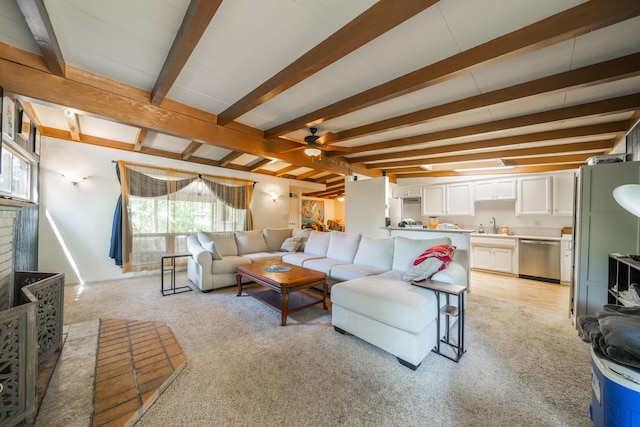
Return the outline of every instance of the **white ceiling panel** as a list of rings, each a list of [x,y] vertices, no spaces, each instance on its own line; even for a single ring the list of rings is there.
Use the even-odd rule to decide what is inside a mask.
[[[65,117],[64,110],[61,108],[56,107],[52,107],[38,103],[32,103],[33,108],[37,116],[37,119],[41,122],[43,126],[52,128],[57,129],[67,129],[68,127],[67,121]]]
[[[33,53],[39,53],[39,49],[32,35],[16,2],[12,0],[3,0],[0,16],[0,42],[2,42]]]
[[[503,35],[514,31],[522,27],[582,3],[580,0],[550,0],[528,1],[498,0],[443,0],[438,3],[437,7],[441,10],[445,20],[459,47],[463,51]]]
[[[230,150],[209,144],[202,144],[199,149],[193,155],[196,156],[215,160],[219,160],[232,152]]]
[[[189,4],[189,0],[108,0],[64,0],[47,2],[47,8],[66,63],[78,68],[149,91],[153,88]]]
[[[149,132],[144,142],[144,146],[156,149],[164,150],[173,153],[182,153],[192,141],[186,139],[160,133],[153,132]]]
[[[576,39],[574,52],[572,56],[572,69],[578,68],[595,63],[604,61],[630,54],[640,52],[640,16],[605,28],[588,33]]]
[[[258,157],[253,155],[247,154],[243,154],[233,161],[231,162],[232,164],[243,165],[247,165],[253,162],[258,159],[260,158]]]
[[[585,88],[577,90],[569,91],[566,96],[566,101],[567,105],[574,105],[606,99],[633,94],[634,93],[640,93],[640,76],[636,76],[636,77]]]
[[[132,143],[134,142],[139,130],[138,128],[88,115],[79,115],[78,118],[80,133],[116,141]]]

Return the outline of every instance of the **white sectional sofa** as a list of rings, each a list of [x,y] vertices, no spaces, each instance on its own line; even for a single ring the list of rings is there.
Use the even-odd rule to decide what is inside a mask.
[[[202,233],[188,238],[188,246],[192,256],[189,260],[189,277],[202,291],[235,285],[237,265],[266,260],[278,260],[324,272],[330,287],[333,326],[340,333],[348,332],[396,356],[403,365],[416,369],[444,334],[444,325],[438,333],[436,319],[444,300],[437,301],[433,291],[410,284],[403,275],[413,269],[413,262],[426,250],[437,244],[452,244],[448,237],[433,239],[412,239],[399,236],[384,238],[374,238],[354,233],[311,231],[302,251],[290,253],[279,250],[285,240],[292,235],[293,229],[266,229],[261,231],[226,233]],[[468,254],[466,250],[456,250],[448,267],[435,273],[430,279],[453,284],[468,285]]]

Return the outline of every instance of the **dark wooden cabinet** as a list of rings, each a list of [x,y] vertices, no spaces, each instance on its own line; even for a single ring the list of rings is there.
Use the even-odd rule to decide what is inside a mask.
[[[609,254],[608,281],[608,303],[619,305],[630,305],[620,298],[620,293],[628,291],[632,284],[640,284],[640,261],[637,261],[625,254]]]

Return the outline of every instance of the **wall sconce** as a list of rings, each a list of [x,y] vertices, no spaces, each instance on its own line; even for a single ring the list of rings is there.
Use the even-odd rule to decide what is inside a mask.
[[[72,173],[68,174],[63,174],[61,175],[75,186],[86,179],[86,178],[78,174],[75,174]]]
[[[276,201],[280,196],[280,194],[276,193],[270,193],[271,199],[272,197],[273,202],[277,202]]]

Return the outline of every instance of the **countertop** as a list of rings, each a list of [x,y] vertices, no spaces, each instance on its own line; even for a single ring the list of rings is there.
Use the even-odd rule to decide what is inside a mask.
[[[509,239],[522,239],[543,240],[560,241],[567,240],[571,240],[571,236],[564,237],[554,236],[525,235],[519,234],[508,235],[502,234],[483,233],[479,233],[474,231],[469,235],[472,237],[502,238]]]
[[[423,228],[401,227],[383,227],[384,229],[391,230],[414,231],[436,232],[449,233],[467,233],[469,234],[474,233],[474,230],[466,229],[439,229],[427,228],[421,227]]]

